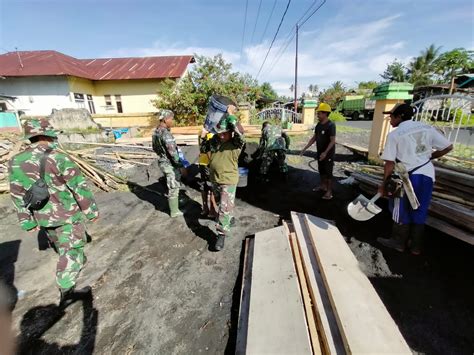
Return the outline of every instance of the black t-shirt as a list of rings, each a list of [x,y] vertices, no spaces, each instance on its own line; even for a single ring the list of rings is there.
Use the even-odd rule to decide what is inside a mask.
[[[315,128],[316,144],[318,155],[324,152],[327,148],[330,142],[330,137],[336,136],[336,125],[332,121],[328,120],[325,124],[318,123]],[[327,158],[333,158],[335,151],[335,146],[333,146],[327,154]]]

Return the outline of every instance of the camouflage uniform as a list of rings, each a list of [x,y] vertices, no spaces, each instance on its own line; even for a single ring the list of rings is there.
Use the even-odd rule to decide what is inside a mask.
[[[231,227],[232,212],[234,208],[235,201],[236,187],[238,180],[238,171],[232,172],[236,177],[236,181],[229,181],[229,183],[222,183],[216,180],[216,174],[214,170],[218,170],[220,167],[213,166],[213,160],[216,155],[223,154],[229,154],[229,150],[235,155],[234,158],[237,159],[245,143],[245,138],[240,134],[234,131],[232,140],[226,143],[221,143],[217,134],[205,144],[201,145],[201,152],[211,151],[211,157],[210,167],[211,171],[211,180],[213,187],[213,191],[216,197],[219,207],[216,227],[218,234],[225,235],[229,234]],[[227,127],[235,127],[237,121],[234,115],[230,115],[226,117],[227,121],[221,131],[225,131]]]
[[[285,160],[286,160],[285,152],[288,148],[290,143],[289,138],[282,130],[280,127],[276,126],[268,125],[262,131],[259,147],[261,158],[260,172],[263,176],[267,174],[272,163],[276,158],[281,173],[285,173],[288,171],[288,167]]]
[[[33,143],[24,151],[16,155],[10,160],[9,167],[10,193],[18,214],[20,225],[23,230],[30,230],[39,227],[45,230],[59,253],[59,260],[57,264],[56,281],[60,289],[65,290],[70,289],[75,286],[76,280],[85,263],[84,248],[86,241],[85,229],[83,223],[85,217],[90,220],[98,217],[98,209],[93,196],[78,166],[65,154],[58,151],[56,143],[43,144]],[[49,201],[42,209],[35,211],[24,208],[23,197],[26,192],[40,176],[39,168],[41,159],[47,150],[51,150],[45,165],[45,178],[50,195]],[[46,119],[28,121],[25,125],[26,138],[42,135],[56,138],[56,134]]]
[[[178,198],[179,194],[181,175],[180,170],[183,166],[179,157],[178,150],[174,137],[166,127],[158,127],[155,131],[152,138],[153,150],[157,153],[159,166],[165,176],[168,189],[168,198]]]

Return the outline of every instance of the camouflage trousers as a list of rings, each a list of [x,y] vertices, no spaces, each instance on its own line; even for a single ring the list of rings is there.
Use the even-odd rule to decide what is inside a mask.
[[[168,190],[168,198],[179,198],[179,190],[181,185],[180,180],[181,182],[181,175],[180,170],[174,167],[168,162],[158,162],[159,166],[165,177]]]
[[[224,185],[213,183],[213,191],[215,195],[218,206],[218,214],[216,227],[218,234],[228,235],[231,228],[231,224],[232,214],[235,204],[236,185]]]
[[[76,223],[72,224],[66,224],[58,227],[48,228],[44,228],[50,240],[54,244],[59,255],[59,259],[57,263],[56,272],[56,281],[59,288],[65,290],[69,289],[75,286],[78,276],[86,261],[86,258],[84,252],[84,248],[86,241],[85,226],[81,223]]]
[[[261,157],[260,174],[264,175],[268,174],[269,169],[274,160],[277,160],[280,172],[285,173],[288,171],[288,167],[286,163],[286,156],[284,150],[270,150],[263,153]]]

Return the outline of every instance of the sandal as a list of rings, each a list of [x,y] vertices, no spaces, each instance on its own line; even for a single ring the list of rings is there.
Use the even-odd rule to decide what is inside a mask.
[[[321,198],[325,200],[329,200],[333,199],[333,195],[332,194],[328,196],[325,195]]]
[[[320,186],[316,187],[311,190],[314,192],[324,192],[328,191],[324,189]]]

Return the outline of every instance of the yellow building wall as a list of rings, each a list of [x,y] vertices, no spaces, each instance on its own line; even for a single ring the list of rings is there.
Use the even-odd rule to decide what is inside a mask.
[[[120,95],[122,104],[123,113],[131,113],[156,112],[157,110],[151,101],[157,98],[159,87],[163,80],[159,79],[127,80],[118,80],[96,81],[74,77],[68,77],[71,100],[74,102],[73,93],[92,94],[96,113],[101,114],[112,114],[117,113],[116,99],[115,95]],[[105,100],[105,95],[110,95],[113,109],[106,109]]]
[[[95,81],[95,96],[94,101],[97,99],[98,104],[102,107],[96,112],[107,113],[112,113],[116,112],[116,104],[115,95],[120,95],[123,109],[123,113],[149,112],[158,111],[151,101],[157,98],[157,93],[162,80],[115,80],[113,81]],[[111,95],[112,103],[115,109],[114,111],[105,111],[105,100],[104,95]]]

